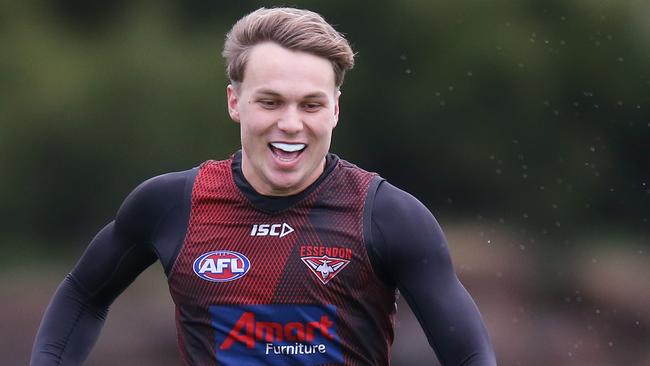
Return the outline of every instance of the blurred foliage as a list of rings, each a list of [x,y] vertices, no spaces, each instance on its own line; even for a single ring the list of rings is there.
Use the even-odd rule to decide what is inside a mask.
[[[226,116],[225,79],[220,53],[225,33],[236,19],[259,6],[291,5],[319,11],[349,38],[358,55],[356,67],[347,76],[343,89],[341,118],[331,150],[365,168],[376,171],[425,202],[437,216],[468,216],[513,225],[534,241],[539,236],[559,246],[588,229],[603,234],[614,228],[638,244],[647,244],[650,209],[650,48],[649,3],[638,0],[583,1],[380,1],[368,3],[301,1],[290,3],[246,1],[128,1],[35,0],[0,2],[0,169],[1,235],[3,251],[13,242],[37,247],[62,243],[78,249],[111,217],[131,189],[150,176],[194,166],[207,159],[223,159],[239,147],[238,127]]]

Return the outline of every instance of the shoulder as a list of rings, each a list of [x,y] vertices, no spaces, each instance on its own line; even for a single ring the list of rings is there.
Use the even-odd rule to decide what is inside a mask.
[[[376,192],[372,211],[372,221],[382,232],[386,239],[403,240],[406,238],[414,238],[420,236],[424,236],[439,243],[446,242],[439,224],[434,216],[428,208],[419,200],[411,194],[393,185],[386,181],[382,181],[379,185]]]
[[[150,178],[138,185],[128,196],[126,200],[136,201],[142,204],[155,204],[162,203],[171,196],[183,193],[189,184],[190,188],[199,169],[200,168],[194,168],[187,170],[167,173]]]
[[[176,172],[171,172],[153,177],[143,182],[133,189],[123,202],[118,211],[116,219],[116,226],[125,225],[132,226],[133,223],[146,226],[157,222],[172,208],[188,204],[194,180],[198,171],[198,167],[188,170]]]
[[[410,216],[415,215],[432,215],[425,205],[413,195],[399,188],[382,179],[376,191],[374,207],[381,210],[373,210],[373,213],[382,214],[397,214]]]

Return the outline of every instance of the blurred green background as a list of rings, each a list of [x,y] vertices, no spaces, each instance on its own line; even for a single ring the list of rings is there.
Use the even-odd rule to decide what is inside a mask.
[[[356,67],[346,77],[341,100],[341,120],[334,134],[332,151],[366,169],[380,172],[387,180],[417,196],[433,211],[447,233],[457,272],[481,309],[501,365],[650,365],[650,222],[650,3],[644,0],[605,0],[385,1],[363,2],[325,1],[164,1],[0,0],[0,290],[2,294],[0,349],[4,365],[26,365],[39,320],[55,288],[95,234],[113,216],[123,198],[142,180],[168,171],[188,169],[207,159],[223,159],[239,147],[238,126],[230,121],[226,112],[224,66],[220,54],[225,33],[238,18],[261,6],[288,5],[316,10],[347,36],[358,54]],[[171,303],[159,264],[154,266],[117,300],[89,365],[178,365]],[[400,303],[394,365],[431,364],[435,359],[406,305]]]

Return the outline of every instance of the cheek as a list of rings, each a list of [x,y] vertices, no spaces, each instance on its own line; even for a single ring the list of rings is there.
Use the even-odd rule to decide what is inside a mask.
[[[332,119],[325,119],[327,120],[322,120],[316,125],[315,132],[319,137],[320,138],[325,139],[329,139],[330,138],[334,128],[336,125],[336,120]]]

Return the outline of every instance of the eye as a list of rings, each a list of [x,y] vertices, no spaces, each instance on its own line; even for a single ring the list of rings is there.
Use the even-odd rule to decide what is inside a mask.
[[[315,112],[320,110],[323,106],[321,103],[315,102],[307,102],[302,104],[302,106],[305,111],[310,112]]]
[[[263,108],[268,109],[273,109],[277,108],[281,103],[278,101],[273,99],[262,99],[257,101],[257,103],[261,105]]]

